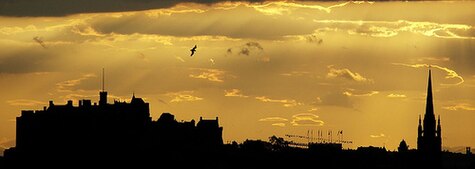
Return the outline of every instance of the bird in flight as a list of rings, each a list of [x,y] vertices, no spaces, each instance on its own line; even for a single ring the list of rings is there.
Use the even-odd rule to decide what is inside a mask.
[[[197,45],[196,45],[189,51],[191,51],[191,55],[189,56],[193,56],[193,55],[196,51]]]

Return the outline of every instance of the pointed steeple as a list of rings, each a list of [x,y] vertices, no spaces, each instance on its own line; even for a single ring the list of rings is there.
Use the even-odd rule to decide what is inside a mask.
[[[435,137],[436,135],[436,121],[433,106],[432,88],[431,77],[431,70],[429,65],[429,74],[428,83],[427,94],[426,105],[426,109],[423,121],[423,132],[425,137]]]
[[[429,65],[429,71],[428,86],[427,91],[426,108],[426,116],[427,114],[428,113],[433,115],[434,114],[433,109],[433,104],[432,91],[431,74],[431,70]]]

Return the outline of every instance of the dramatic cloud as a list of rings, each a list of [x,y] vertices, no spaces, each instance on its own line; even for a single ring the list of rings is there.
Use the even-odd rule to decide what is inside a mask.
[[[447,106],[443,107],[444,109],[454,111],[460,110],[475,111],[475,106],[471,106],[470,104],[464,103],[459,103],[461,104],[457,104],[452,106]]]
[[[303,103],[300,103],[295,100],[291,100],[283,99],[280,100],[276,99],[272,99],[268,98],[265,96],[258,96],[260,97],[255,97],[255,99],[256,99],[263,102],[280,103],[282,103],[284,107],[294,107],[299,105],[303,105]]]
[[[189,77],[193,78],[202,79],[206,79],[213,82],[224,82],[223,77],[224,79],[225,71],[220,70],[216,69],[208,69],[196,68],[190,69],[194,71],[198,71],[201,73],[195,74],[190,74]]]
[[[290,123],[294,126],[323,126],[324,124],[324,122],[323,121],[318,119],[320,117],[316,115],[311,113],[301,113],[292,116],[292,120]]]
[[[250,96],[243,95],[241,92],[242,91],[238,89],[233,89],[229,90],[225,90],[224,93],[225,91],[225,96],[230,97],[239,97],[246,98]]]
[[[288,119],[280,117],[266,117],[268,118],[263,118],[258,120],[258,121],[265,122],[284,122],[288,121]]]
[[[96,75],[94,74],[85,74],[80,77],[81,78],[71,80],[63,81],[56,84],[57,89],[55,89],[59,92],[72,92],[74,90],[73,88],[80,84],[83,81],[92,78],[96,77]]]
[[[329,71],[326,77],[329,78],[341,78],[351,80],[358,82],[368,82],[370,83],[374,81],[371,79],[366,78],[359,74],[360,73],[353,72],[346,68],[340,69],[334,68],[333,64],[328,66]]]
[[[388,94],[387,97],[392,98],[406,98],[407,96],[403,94],[396,94],[390,93],[392,94]]]
[[[391,63],[394,65],[404,66],[408,67],[417,68],[428,68],[429,66],[432,67],[439,69],[446,72],[448,74],[444,77],[447,79],[458,79],[459,81],[459,82],[452,84],[441,84],[444,85],[459,85],[463,83],[464,81],[464,79],[456,72],[455,71],[448,68],[436,65],[422,64],[413,64],[395,63]]]
[[[191,95],[195,92],[193,91],[181,91],[179,92],[167,93],[166,95],[173,98],[169,101],[172,103],[177,102],[186,102],[199,101],[204,99],[196,96]]]
[[[33,106],[45,104],[45,102],[37,101],[38,100],[22,99],[16,99],[14,100],[9,100],[8,99],[7,104],[14,106]]]
[[[134,0],[135,1],[121,0],[105,0],[97,1],[91,0],[69,1],[41,0],[28,1],[26,0],[21,0],[17,1],[0,1],[0,15],[7,16],[62,16],[74,14],[85,13],[114,12],[137,11],[153,9],[159,9],[171,7],[181,3],[193,3],[206,4],[208,5],[223,2],[230,2],[227,0],[188,0],[166,1]],[[366,3],[371,4],[374,2],[365,2],[361,1],[341,3],[327,7],[316,5],[301,4],[297,3],[281,1],[272,1],[266,2],[266,0],[239,0],[239,2],[244,2],[257,3],[253,7],[260,12],[271,15],[274,14],[283,14],[283,9],[298,8],[316,9],[327,13],[331,12],[332,8],[342,7],[351,3],[358,4]],[[229,9],[234,7],[227,7],[223,5],[222,9]]]

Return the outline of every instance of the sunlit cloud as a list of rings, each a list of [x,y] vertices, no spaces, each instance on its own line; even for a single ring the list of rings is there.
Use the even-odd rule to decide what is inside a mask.
[[[444,77],[447,79],[458,79],[459,81],[459,82],[452,84],[441,84],[444,85],[459,85],[463,83],[464,81],[464,79],[456,72],[455,71],[448,68],[436,65],[422,64],[413,64],[395,63],[391,63],[394,65],[404,66],[408,67],[417,68],[428,68],[429,66],[432,67],[439,69],[446,72],[448,74]]]
[[[460,103],[455,105],[442,107],[445,108],[443,109],[454,111],[460,110],[475,111],[475,106],[469,105],[471,104],[464,103]]]
[[[248,98],[249,96],[244,95],[240,92],[242,91],[238,89],[232,89],[230,90],[225,90],[224,93],[225,91],[225,96],[228,97],[237,97]]]
[[[354,96],[358,97],[365,96],[372,96],[379,93],[378,91],[371,91],[367,93],[359,94],[354,94],[354,93],[350,91],[347,91],[343,92],[343,95],[350,96]]]
[[[288,119],[280,117],[266,117],[268,118],[263,118],[258,120],[258,121],[263,122],[284,122],[288,121]]]
[[[168,93],[166,95],[173,98],[169,101],[172,103],[177,102],[190,102],[203,100],[205,99],[195,96],[193,96],[194,91],[182,91],[178,92],[174,92]]]
[[[446,24],[431,22],[417,22],[404,20],[392,21],[376,21],[354,20],[314,20],[314,22],[322,25],[321,31],[327,31],[346,30],[350,34],[370,36],[377,37],[393,37],[403,32],[409,32],[426,36],[431,37],[441,38],[458,39],[475,39],[475,35],[471,34],[474,30],[473,26],[461,24]]]
[[[406,98],[407,96],[403,94],[396,94],[390,93],[392,94],[388,94],[387,97],[392,98]]]
[[[327,13],[331,13],[332,9],[335,8],[343,7],[347,5],[352,3],[355,4],[362,4],[366,3],[371,4],[374,2],[358,1],[352,1],[341,3],[340,3],[326,7],[321,5],[315,5],[299,3],[284,1],[276,1],[272,2],[268,2],[260,5],[256,4],[249,4],[248,6],[252,7],[256,10],[264,14],[269,15],[280,15],[287,14],[291,13],[292,10],[297,9],[312,9],[320,11]]]
[[[341,78],[351,80],[358,82],[366,82],[371,83],[374,81],[371,79],[367,79],[369,78],[364,77],[358,73],[350,71],[349,69],[345,68],[340,69],[334,68],[333,64],[328,66],[329,71],[326,77],[329,78]]]
[[[324,122],[323,121],[318,119],[320,117],[316,115],[311,113],[299,113],[301,114],[296,114],[292,116],[292,120],[290,123],[294,126],[323,126],[324,124]]]
[[[270,125],[274,126],[284,127],[287,125],[284,123],[274,123]]]
[[[382,138],[386,137],[386,135],[382,133],[381,133],[378,135],[379,134],[373,135],[368,136],[371,138]]]
[[[88,74],[85,74],[81,76],[82,77],[76,79],[63,81],[56,84],[56,90],[59,92],[72,92],[74,90],[73,88],[80,84],[83,81],[92,78],[96,77],[96,75],[92,73]]]
[[[263,102],[279,103],[283,104],[284,107],[294,107],[299,105],[303,105],[304,104],[296,101],[296,100],[280,99],[282,100],[276,99],[272,99],[268,98],[265,96],[258,96],[260,97],[255,97],[255,99],[256,99]]]
[[[318,108],[314,108],[316,107],[312,108],[306,111],[310,112],[314,112],[318,110]]]
[[[292,72],[283,73],[279,75],[286,76],[302,76],[310,74],[310,72],[306,71],[290,71]]]
[[[13,99],[15,100],[10,100],[6,101],[7,103],[8,104],[12,106],[35,106],[45,104],[45,102],[37,101],[38,100],[22,99]]]
[[[212,69],[196,68],[190,69],[194,71],[198,71],[201,73],[195,74],[190,74],[189,77],[194,78],[201,79],[205,79],[214,82],[224,82],[223,77],[224,79],[225,71],[216,69]]]

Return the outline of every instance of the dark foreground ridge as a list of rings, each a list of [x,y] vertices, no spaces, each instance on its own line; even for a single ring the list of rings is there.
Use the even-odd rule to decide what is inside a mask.
[[[195,120],[178,122],[172,114],[164,113],[154,122],[150,116],[149,105],[143,99],[133,96],[130,103],[116,101],[112,104],[107,103],[107,94],[104,90],[100,92],[99,104],[92,104],[91,100],[80,100],[76,107],[71,100],[64,105],[55,105],[51,100],[48,107],[36,111],[28,110],[21,112],[21,116],[16,118],[17,126],[16,146],[5,150],[4,157],[0,157],[0,169],[5,168],[95,168],[99,167],[116,168],[202,168],[210,169],[219,168],[231,169],[266,168],[366,168],[475,168],[475,158],[468,148],[466,154],[445,152],[441,151],[441,134],[440,119],[436,130],[435,117],[432,106],[431,80],[429,74],[429,83],[426,110],[423,129],[419,118],[418,137],[418,150],[410,150],[403,139],[397,152],[392,152],[380,147],[360,147],[355,150],[343,150],[341,143],[315,143],[301,144],[287,141],[282,138],[274,136],[270,137],[269,141],[253,140],[247,140],[240,144],[236,142],[229,144],[223,144],[222,134],[223,128],[219,126],[218,118],[208,119],[201,118],[195,125]]]

